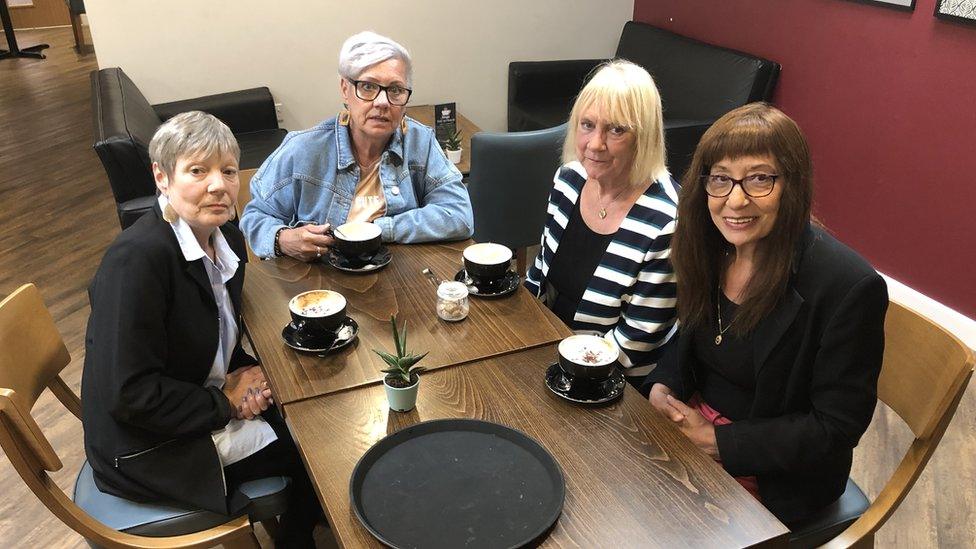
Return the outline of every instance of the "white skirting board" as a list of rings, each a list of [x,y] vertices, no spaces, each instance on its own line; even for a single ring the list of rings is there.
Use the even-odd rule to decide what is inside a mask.
[[[880,272],[887,282],[890,299],[908,307],[918,312],[944,327],[955,335],[972,349],[976,349],[976,321],[958,312],[898,281]]]

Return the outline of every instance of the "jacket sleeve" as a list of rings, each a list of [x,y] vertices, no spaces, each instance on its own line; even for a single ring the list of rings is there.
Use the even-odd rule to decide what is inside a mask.
[[[172,437],[192,436],[223,428],[233,416],[229,401],[219,388],[207,388],[168,376],[166,370],[166,329],[167,305],[171,297],[167,295],[167,260],[159,256],[166,250],[153,250],[153,246],[130,241],[109,249],[98,272],[91,294],[92,310],[88,335],[90,350],[96,355],[90,365],[94,369],[92,379],[98,387],[97,395],[108,400],[106,408],[116,421]]]
[[[528,266],[524,285],[531,293],[546,302],[546,287],[544,281],[543,269],[547,244],[547,237],[556,223],[555,215],[558,210],[557,200],[560,194],[557,187],[563,167],[561,165],[556,171],[553,177],[553,186],[550,191],[547,206],[547,215],[540,238],[540,247],[539,252],[532,264]]]
[[[471,237],[474,229],[473,213],[468,192],[463,183],[461,174],[453,164],[447,160],[435,139],[430,138],[426,154],[424,179],[420,194],[417,198],[418,207],[390,217],[380,217],[373,222],[381,227],[384,241],[403,243],[413,243],[448,240],[463,240]]]
[[[294,226],[297,214],[296,205],[287,192],[279,192],[284,185],[293,185],[290,170],[282,169],[285,156],[281,151],[285,144],[284,141],[281,147],[265,161],[250,181],[251,201],[245,206],[239,225],[256,256],[264,258],[274,258],[274,237],[279,228]]]
[[[614,328],[607,337],[613,339],[621,351],[620,362],[626,369],[656,364],[665,346],[673,336],[676,330],[676,277],[670,261],[670,244],[676,223],[672,221],[662,229],[647,253],[637,279],[628,291],[630,300],[623,305],[620,318]]]
[[[884,320],[888,302],[887,291],[884,281],[878,274],[872,273],[858,281],[848,292],[828,323],[821,339],[810,382],[811,409],[804,413],[794,413],[778,417],[743,420],[715,428],[720,457],[726,470],[735,476],[769,473],[797,473],[822,467],[824,462],[855,447],[871,421],[877,398],[877,381],[882,365],[884,341]]]

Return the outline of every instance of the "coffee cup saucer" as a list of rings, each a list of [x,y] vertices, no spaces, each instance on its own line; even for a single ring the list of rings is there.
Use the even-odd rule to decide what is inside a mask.
[[[370,255],[366,255],[350,258],[333,249],[327,254],[326,261],[333,267],[344,272],[359,273],[366,273],[378,270],[384,267],[390,263],[392,259],[392,254],[388,247],[384,246],[380,246],[378,250]]]
[[[623,394],[626,383],[624,376],[619,370],[615,368],[608,379],[598,382],[582,380],[575,380],[570,376],[564,373],[559,364],[555,363],[548,367],[545,376],[545,383],[549,390],[559,397],[574,403],[584,405],[601,405],[613,402],[620,398]]]
[[[503,297],[512,294],[518,289],[520,282],[520,276],[514,271],[510,270],[501,278],[493,282],[485,282],[477,281],[470,277],[465,269],[462,269],[456,273],[454,280],[466,284],[470,295],[478,297],[489,298]]]
[[[352,317],[346,316],[335,333],[313,341],[304,341],[294,323],[290,322],[283,328],[281,336],[285,344],[295,350],[323,355],[337,351],[348,346],[358,337],[359,325]]]

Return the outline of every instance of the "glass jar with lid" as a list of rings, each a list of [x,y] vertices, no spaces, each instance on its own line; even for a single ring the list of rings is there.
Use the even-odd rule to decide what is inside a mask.
[[[468,317],[469,307],[468,287],[461,282],[449,281],[443,281],[439,286],[437,290],[437,296],[436,311],[439,318],[448,321],[460,321]]]

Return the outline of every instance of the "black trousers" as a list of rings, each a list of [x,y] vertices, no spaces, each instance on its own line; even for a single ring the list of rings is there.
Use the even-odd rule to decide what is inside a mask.
[[[274,476],[286,476],[291,478],[288,500],[288,510],[281,518],[279,532],[274,544],[279,548],[314,548],[312,533],[315,526],[323,514],[310,480],[302,462],[297,449],[283,420],[274,406],[263,414],[264,419],[273,427],[278,439],[258,452],[224,468],[229,493],[233,493],[237,486],[247,481]]]

